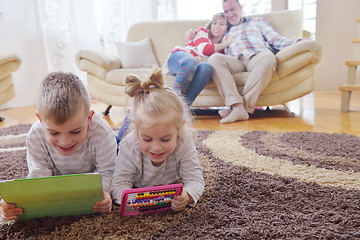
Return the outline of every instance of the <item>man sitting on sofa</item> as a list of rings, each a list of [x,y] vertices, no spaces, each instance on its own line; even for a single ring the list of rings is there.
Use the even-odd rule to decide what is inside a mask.
[[[268,85],[274,73],[277,66],[277,62],[274,53],[303,39],[292,40],[278,34],[266,19],[261,17],[242,17],[242,6],[238,0],[223,0],[222,5],[226,19],[231,26],[227,35],[234,35],[233,41],[225,51],[226,55],[220,54],[215,54],[210,57],[208,61],[212,67],[213,73],[213,80],[226,104],[231,109],[220,110],[219,114],[222,118],[220,123],[229,123],[248,119],[250,114],[254,111],[255,105],[260,94]],[[241,93],[238,92],[232,73],[237,72],[241,72],[250,70],[250,74]]]

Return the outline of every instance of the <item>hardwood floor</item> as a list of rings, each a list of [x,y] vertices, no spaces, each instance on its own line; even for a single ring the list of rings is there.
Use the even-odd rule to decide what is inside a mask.
[[[340,92],[313,92],[301,98],[288,103],[287,106],[296,115],[292,118],[283,106],[279,106],[271,107],[270,112],[263,109],[257,109],[248,121],[244,121],[227,124],[219,124],[220,117],[216,116],[201,116],[196,118],[193,126],[197,129],[228,130],[255,130],[278,131],[284,132],[287,131],[297,131],[326,132],[331,133],[335,132],[342,133],[348,133],[360,136],[360,93],[353,93],[351,100],[351,104],[350,111],[343,113],[340,111],[341,97]],[[7,127],[19,124],[30,124],[36,121],[34,106],[24,107],[11,109],[1,110],[0,115],[6,119],[0,123],[0,128]],[[121,107],[113,107],[109,115],[104,117],[111,126],[120,127],[124,116],[124,109]],[[106,104],[94,100],[92,106],[94,110],[101,112],[105,110]]]

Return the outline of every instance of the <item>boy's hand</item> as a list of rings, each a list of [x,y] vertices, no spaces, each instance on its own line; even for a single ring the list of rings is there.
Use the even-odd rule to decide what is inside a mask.
[[[180,211],[184,210],[187,204],[193,201],[191,196],[184,190],[181,195],[177,196],[174,196],[171,206],[172,210],[176,211]]]
[[[104,192],[104,200],[99,201],[93,206],[93,210],[98,213],[107,213],[111,212],[112,208],[112,201],[111,197],[109,193]]]
[[[7,220],[14,220],[16,219],[18,215],[22,215],[23,213],[23,209],[19,207],[15,207],[17,206],[14,204],[8,204],[3,200],[1,200],[0,203],[0,215],[2,219]]]

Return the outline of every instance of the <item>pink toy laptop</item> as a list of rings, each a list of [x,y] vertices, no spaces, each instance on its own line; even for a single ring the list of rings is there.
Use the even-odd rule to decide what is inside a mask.
[[[120,209],[120,213],[122,216],[126,216],[139,214],[143,214],[155,212],[166,211],[171,210],[171,205],[173,197],[181,194],[183,188],[182,184],[172,184],[170,185],[164,185],[149,187],[128,189],[123,191],[122,195],[122,199]]]

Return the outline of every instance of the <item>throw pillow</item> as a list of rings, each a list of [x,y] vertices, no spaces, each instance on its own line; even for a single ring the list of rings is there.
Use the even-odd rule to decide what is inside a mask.
[[[153,51],[150,38],[146,38],[142,40],[137,42],[116,43],[116,47],[117,47],[122,65],[123,68],[150,68],[154,65],[159,66],[157,60]]]

